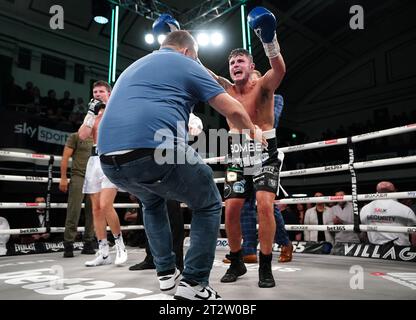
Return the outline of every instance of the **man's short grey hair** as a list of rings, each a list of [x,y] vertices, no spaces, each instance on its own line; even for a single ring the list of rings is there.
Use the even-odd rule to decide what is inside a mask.
[[[161,47],[168,46],[172,46],[180,48],[187,48],[193,50],[197,47],[197,43],[193,36],[187,31],[183,30],[177,30],[179,31],[174,31],[169,33],[163,42],[161,46]]]

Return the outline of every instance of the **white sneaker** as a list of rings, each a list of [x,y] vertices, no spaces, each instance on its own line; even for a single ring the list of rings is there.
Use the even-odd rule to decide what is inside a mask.
[[[116,240],[115,243],[116,252],[115,265],[119,265],[124,264],[127,260],[128,258],[127,251],[125,248],[124,243],[120,243],[123,241],[121,240]]]
[[[107,265],[112,263],[111,257],[108,254],[108,256],[104,258],[104,257],[101,252],[102,251],[98,251],[96,254],[96,258],[94,260],[88,261],[85,262],[85,266],[90,267],[98,266],[103,265]]]
[[[223,300],[216,291],[209,286],[201,286],[198,282],[191,280],[182,279],[179,284],[174,298],[178,300]]]
[[[163,291],[168,291],[174,288],[175,288],[177,279],[178,279],[181,273],[179,269],[175,268],[175,272],[172,274],[165,275],[161,276],[158,276],[158,278],[160,286],[160,290]]]

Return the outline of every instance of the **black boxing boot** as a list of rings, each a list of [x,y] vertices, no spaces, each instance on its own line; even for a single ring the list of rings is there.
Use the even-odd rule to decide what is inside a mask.
[[[66,258],[74,257],[73,251],[74,247],[73,246],[73,242],[65,241],[64,241],[64,250],[63,257]]]
[[[81,254],[85,254],[92,255],[96,253],[94,246],[92,241],[85,241],[83,244],[83,248],[81,252]]]
[[[271,265],[272,257],[272,253],[268,255],[263,255],[261,251],[260,250],[259,257],[259,279],[258,286],[261,288],[270,288],[275,286],[275,281],[272,272]]]
[[[231,264],[226,273],[221,279],[220,281],[226,283],[231,282],[235,282],[239,276],[240,276],[244,275],[247,271],[247,270],[243,261],[242,250],[241,250],[237,252],[230,252],[230,254],[226,255],[226,258],[231,261],[230,262]]]

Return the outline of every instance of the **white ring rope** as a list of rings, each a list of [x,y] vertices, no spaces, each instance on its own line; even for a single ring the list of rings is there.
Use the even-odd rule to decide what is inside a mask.
[[[372,139],[416,131],[416,123],[403,126],[377,131],[371,132],[353,136],[351,138],[352,142],[354,143]],[[328,147],[347,144],[347,138],[337,138],[339,139],[334,139],[315,142],[287,147],[278,148],[278,150],[284,152],[284,153]],[[51,155],[39,154],[35,154],[16,152],[4,150],[0,150],[0,156],[9,157],[49,161]],[[225,158],[223,155],[219,157],[207,158],[203,161],[208,164],[213,164],[223,162]],[[54,155],[55,161],[61,161],[63,157]]]
[[[51,156],[50,155],[40,154],[34,154],[28,153],[16,152],[4,150],[0,150],[0,156],[16,158],[32,159],[49,161]],[[55,161],[61,161],[63,157],[59,156],[55,156],[56,155],[53,156]]]
[[[355,143],[367,140],[379,138],[394,135],[416,131],[416,123],[403,126],[391,128],[383,130],[371,132],[353,136],[351,138],[352,142]],[[319,148],[330,147],[338,145],[343,145],[347,144],[347,138],[340,138],[336,139],[327,140],[292,146],[287,147],[279,148],[279,150],[285,153],[298,151],[303,150],[317,149]]]
[[[345,195],[343,196],[333,196],[311,197],[291,198],[276,200],[274,204],[287,204],[310,203],[324,203],[346,201],[351,201],[352,197],[351,195]],[[377,199],[399,199],[416,198],[416,191],[409,191],[405,192],[379,193],[366,194],[362,194],[358,195],[358,201],[371,201]],[[45,208],[47,204],[43,203],[32,203],[34,202],[26,203],[0,202],[0,209],[24,209]],[[118,203],[114,204],[114,208],[140,208],[140,204],[128,203]],[[67,208],[67,203],[51,203],[51,208],[59,209],[63,209]],[[181,204],[181,207],[188,207],[184,204]],[[84,204],[81,205],[84,207]]]
[[[287,171],[282,171],[279,177],[284,178],[298,176],[326,173],[345,171],[349,170],[348,164],[340,164],[338,165],[333,165],[318,167],[304,169],[300,169]],[[392,165],[396,165],[412,163],[416,162],[416,155],[411,156],[401,157],[383,159],[361,162],[354,163],[355,169],[361,169],[385,166]],[[0,175],[0,181],[28,182],[36,182],[47,183],[49,179],[45,177],[29,176],[3,175]],[[225,178],[214,178],[214,182],[219,184],[225,182]],[[53,183],[60,183],[60,178],[53,178]]]
[[[351,137],[353,143],[372,139],[404,133],[411,132],[416,130],[416,124],[410,124],[404,126],[358,135]],[[280,178],[313,174],[328,173],[349,170],[348,164],[340,164],[321,167],[287,171],[281,171]],[[360,162],[354,164],[355,169],[378,167],[382,166],[403,164],[416,162],[416,156],[408,156],[394,158]],[[281,148],[278,149],[285,153],[347,144],[347,138],[340,138]],[[344,231],[354,231],[354,225],[286,225],[285,228],[290,231],[331,231],[335,232]],[[288,204],[299,203],[315,203],[328,202],[351,201],[352,195],[346,195],[344,196],[335,196],[313,197],[293,198],[278,200],[274,203],[284,203]],[[416,198],[416,191],[402,192],[367,194],[358,195],[358,201],[368,201],[376,199],[393,199]],[[416,233],[416,227],[383,226],[367,225],[359,225],[360,231],[396,232],[401,233]],[[24,153],[0,150],[0,156],[9,157],[42,160],[49,161],[50,155]],[[48,182],[48,178],[44,177],[26,176],[0,175],[0,181],[37,182]],[[35,208],[45,208],[47,204],[29,203],[6,203],[0,202],[0,209]],[[43,233],[47,232],[47,228],[29,228],[25,229],[20,229],[0,230],[0,234],[22,234]],[[208,164],[223,162],[225,157],[204,158],[204,162]],[[137,208],[141,205],[131,203],[121,204],[114,204],[114,208]],[[61,233],[65,231],[65,227],[51,227],[49,232],[56,233]],[[132,226],[122,226],[121,230],[132,230],[143,229],[143,226]],[[51,208],[67,208],[67,203],[51,203]],[[225,178],[214,178],[215,183],[223,183]],[[82,232],[86,228],[78,226],[77,231]],[[61,179],[53,177],[53,182],[58,183]],[[55,160],[60,161],[63,157],[55,156]],[[185,225],[185,229],[190,229],[190,225]],[[224,224],[220,226],[224,230]]]
[[[281,178],[285,177],[289,177],[324,173],[329,173],[349,170],[348,164],[340,164],[338,165],[333,165],[318,167],[303,169],[294,170],[288,171],[282,171],[280,175]],[[360,162],[354,162],[354,169],[361,169],[393,165],[405,164],[412,163],[416,162],[416,156],[408,156],[404,157],[400,157]]]
[[[6,175],[0,175],[0,181],[4,181],[21,182],[35,182],[46,183],[48,182],[48,178],[47,177],[29,176]],[[60,182],[60,178],[54,178],[52,179],[54,183],[58,183]]]
[[[46,203],[34,203],[30,202],[24,203],[14,203],[0,202],[0,209],[17,209],[19,208],[24,209],[45,208],[46,208]],[[140,208],[140,204],[128,203],[116,203],[118,204],[114,204],[114,208]],[[63,209],[67,208],[67,203],[51,203],[51,208],[58,209]],[[82,208],[84,208],[85,204],[82,204]]]
[[[416,131],[416,123],[403,126],[377,131],[367,133],[354,136],[350,137],[353,143],[394,135]],[[307,150],[316,149],[335,146],[340,145],[347,145],[347,138],[339,138],[337,139],[333,139],[304,144],[286,147],[278,148],[278,150],[284,153],[295,152],[303,150]],[[220,162],[224,162],[225,158],[224,156],[218,157],[204,159],[204,162],[208,164],[212,164]]]
[[[350,231],[350,232],[354,231],[354,225],[286,225],[285,228],[288,231],[328,231],[333,232]],[[405,233],[416,233],[416,227],[392,226],[360,225],[360,231],[367,232],[382,232]],[[6,234],[15,235],[45,233],[47,232],[47,228],[23,228],[19,229],[0,230],[0,235]],[[129,226],[121,226],[121,230],[125,231],[138,230],[144,230],[144,225],[131,225]],[[51,227],[49,233],[65,233],[65,227]],[[77,227],[77,232],[85,232],[85,227]],[[183,229],[191,230],[191,225],[189,224],[185,224]],[[226,225],[220,224],[220,229],[224,230]],[[106,231],[110,231],[109,226]]]

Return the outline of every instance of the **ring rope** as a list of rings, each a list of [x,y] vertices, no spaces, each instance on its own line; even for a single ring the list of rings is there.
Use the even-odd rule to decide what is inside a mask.
[[[416,162],[416,156],[401,157],[354,163],[354,154],[351,145],[356,142],[387,136],[409,132],[416,130],[416,124],[410,124],[404,126],[377,131],[346,138],[328,140],[278,149],[283,152],[291,152],[310,149],[314,149],[338,145],[348,144],[349,150],[349,164],[336,165],[281,172],[281,177],[285,177],[342,171],[350,170],[352,181],[352,195],[339,197],[335,196],[323,197],[315,197],[284,199],[275,201],[275,203],[285,203],[287,200],[290,203],[326,202],[351,201],[381,199],[415,198],[416,192],[413,191],[383,194],[372,194],[358,195],[354,194],[354,185],[355,169],[367,168],[408,163]],[[416,227],[381,226],[367,225],[285,225],[286,230],[293,231],[309,230],[314,231],[370,231],[389,232],[412,233],[416,232]],[[50,155],[34,154],[15,152],[0,150],[0,156],[11,157],[36,159],[41,160],[49,160],[48,178],[24,176],[10,176],[0,175],[0,180],[15,179],[10,181],[48,182],[48,188],[49,192],[52,182],[59,182],[59,178],[52,178],[52,167],[55,158],[60,161],[62,157]],[[59,208],[66,208],[68,204],[62,203],[50,204],[50,192],[48,194],[46,204],[28,203],[0,203],[0,208],[27,208],[46,207],[48,213],[48,209],[52,207]],[[13,229],[0,231],[0,234],[28,234],[33,233],[56,232],[61,233],[65,231],[64,227],[47,227],[45,228]],[[223,162],[225,157],[205,158],[204,163],[214,163]],[[114,208],[121,207],[139,207],[139,204],[115,204]],[[143,226],[123,226],[121,230],[128,230],[143,229]],[[225,178],[217,178],[213,180],[217,183],[223,183]],[[78,227],[77,230],[84,231],[84,227]],[[222,224],[220,228],[224,228]]]
[[[351,138],[352,143],[354,143],[372,139],[416,131],[416,123],[406,125],[362,134],[353,136]],[[347,138],[340,138],[336,139],[327,140],[286,147],[278,148],[278,150],[284,152],[284,153],[328,147],[347,144]],[[36,154],[17,152],[4,150],[0,150],[0,156],[41,160],[48,161],[51,156],[43,154]],[[219,157],[216,157],[203,159],[206,164],[213,164],[223,162],[225,158],[223,155]],[[61,161],[63,157],[59,156],[54,156],[56,161]]]
[[[345,171],[349,171],[349,164],[341,164],[337,165],[334,165],[317,167],[304,169],[300,169],[287,171],[282,171],[279,177],[284,178],[298,176]],[[413,156],[398,157],[386,159],[381,159],[369,161],[359,162],[354,163],[354,169],[361,169],[393,165],[407,164],[416,162],[416,155],[411,155]],[[0,175],[0,181],[27,182],[36,182],[47,183],[49,179],[45,177],[29,176],[5,175]],[[224,183],[225,178],[214,178],[214,182],[219,183]],[[53,178],[53,183],[60,183],[60,178]]]
[[[354,225],[286,225],[285,228],[288,231],[322,231],[339,232],[344,231],[355,232]],[[359,227],[360,231],[367,232],[381,232],[404,233],[416,233],[416,227],[394,226],[366,225],[360,225]],[[49,232],[51,233],[61,233],[65,232],[65,227],[51,227],[49,231],[45,228],[27,228],[3,230],[0,230],[0,235],[8,234],[13,235],[32,234]],[[144,225],[130,225],[128,226],[121,226],[121,230],[125,231],[136,230],[144,230]],[[85,227],[77,227],[77,232],[85,232]],[[183,229],[191,230],[191,224],[185,224]],[[225,229],[225,225],[221,223],[220,229]],[[110,231],[109,226],[106,231]]]
[[[291,198],[275,200],[275,204],[287,204],[310,203],[324,203],[346,201],[352,201],[352,195],[345,195],[343,196],[333,196],[311,197]],[[357,195],[358,201],[369,201],[377,199],[399,199],[416,198],[416,191],[406,191],[402,192],[381,193],[361,194]],[[28,202],[24,203],[4,202],[0,202],[0,209],[22,209],[45,208],[45,203],[38,203]],[[128,203],[116,203],[113,208],[140,208],[140,204]],[[51,208],[58,209],[63,209],[67,208],[67,203],[51,203]],[[181,204],[182,207],[188,207],[184,204]],[[83,203],[81,207],[85,207]]]

